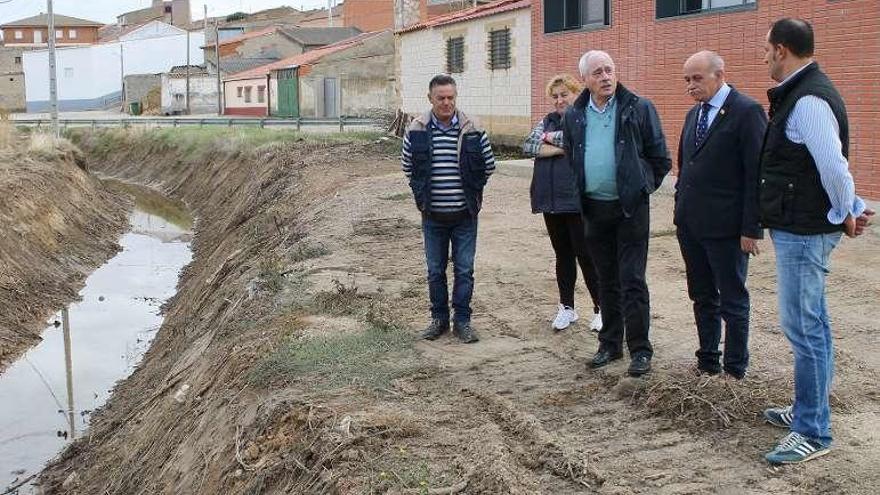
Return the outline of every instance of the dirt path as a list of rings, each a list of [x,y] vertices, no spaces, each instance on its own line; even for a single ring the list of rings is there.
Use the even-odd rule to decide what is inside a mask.
[[[696,339],[684,282],[684,271],[670,222],[671,196],[654,196],[649,271],[656,370],[645,379],[625,378],[626,360],[595,372],[584,365],[598,344],[584,322],[556,335],[548,327],[556,307],[552,253],[540,218],[528,213],[528,180],[521,169],[500,169],[488,186],[479,235],[473,320],[483,340],[467,347],[449,338],[408,348],[390,340],[352,374],[343,357],[375,344],[361,339],[342,348],[332,338],[403,324],[410,338],[427,322],[427,300],[419,219],[395,159],[380,156],[376,145],[353,144],[330,148],[293,144],[245,153],[219,145],[185,164],[180,153],[157,139],[128,137],[129,141],[101,144],[104,173],[158,187],[186,201],[197,214],[194,263],[186,269],[159,336],[137,372],[117,387],[108,406],[93,416],[91,430],[46,471],[42,481],[49,493],[396,493],[550,494],[874,493],[880,484],[877,375],[880,362],[872,347],[877,325],[871,305],[880,297],[880,279],[876,228],[859,241],[844,241],[834,257],[828,292],[839,352],[834,417],[836,444],[833,454],[802,466],[771,471],[761,456],[782,435],[757,417],[767,402],[786,402],[791,390],[791,356],[776,323],[773,256],[768,242],[750,270],[753,299],[752,368],[744,383],[688,377]],[[282,378],[263,382],[252,377],[261,369]],[[587,306],[586,290],[580,287],[576,298],[582,308]],[[289,364],[304,353],[313,360]]]
[[[413,382],[413,391],[389,408],[405,410],[424,422],[430,438],[406,442],[405,449],[451,477],[477,469],[471,480],[476,493],[570,493],[595,490],[601,493],[871,493],[880,483],[880,440],[876,428],[880,404],[877,389],[878,355],[871,344],[878,326],[872,305],[880,295],[880,270],[871,260],[880,259],[876,230],[857,241],[846,240],[835,254],[828,292],[838,348],[837,387],[841,408],[835,416],[836,447],[831,457],[799,467],[771,471],[761,457],[781,434],[757,418],[763,404],[741,400],[751,410],[727,428],[683,421],[630,398],[633,394],[680,373],[691,365],[696,339],[680,255],[671,222],[671,196],[660,193],[654,196],[649,266],[656,371],[644,381],[625,378],[626,360],[596,372],[584,366],[598,344],[583,322],[557,335],[548,329],[556,305],[552,255],[541,218],[528,212],[528,180],[522,170],[502,168],[489,185],[481,218],[477,259],[474,321],[482,337],[481,343],[466,347],[450,338],[417,346],[436,371]],[[357,274],[353,280],[372,280],[405,296],[413,331],[425,324],[427,308],[418,217],[398,173],[362,180],[322,208],[321,223],[328,244],[351,244],[347,269]],[[748,396],[754,388],[772,389],[760,395],[785,398],[790,392],[791,358],[787,342],[777,330],[772,246],[765,240],[762,256],[752,261],[750,283],[753,297],[752,376],[730,392]],[[364,223],[406,226],[361,236],[347,227]],[[722,380],[704,380],[705,395],[728,395]],[[589,307],[586,291],[579,286],[577,298],[582,307]],[[334,277],[340,275],[338,251],[332,260]],[[702,419],[708,421],[714,416],[709,410]]]

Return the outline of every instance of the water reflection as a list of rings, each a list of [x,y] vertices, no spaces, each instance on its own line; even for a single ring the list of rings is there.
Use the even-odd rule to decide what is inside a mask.
[[[54,317],[42,336],[43,341],[8,368],[0,378],[0,493],[38,472],[45,463],[88,426],[90,412],[106,401],[114,384],[131,373],[147,349],[162,321],[158,307],[175,292],[179,271],[192,259],[189,246],[191,221],[180,206],[168,202],[163,206],[151,194],[137,194],[137,208],[130,217],[132,230],[120,239],[123,250],[89,277],[80,295],[81,301],[74,303]],[[144,203],[149,210],[140,209]]]

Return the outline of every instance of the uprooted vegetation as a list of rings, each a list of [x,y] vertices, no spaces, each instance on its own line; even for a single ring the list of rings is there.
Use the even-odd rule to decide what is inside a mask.
[[[126,211],[131,205],[126,197],[107,192],[98,181],[84,172],[85,163],[82,152],[67,140],[40,133],[22,134],[0,120],[0,268],[0,371],[22,351],[37,342],[46,318],[54,311],[74,300],[87,275],[118,250],[117,239],[127,224]]]

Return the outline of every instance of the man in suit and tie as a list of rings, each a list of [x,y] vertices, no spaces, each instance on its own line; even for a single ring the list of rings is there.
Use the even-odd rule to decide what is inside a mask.
[[[767,120],[764,110],[756,101],[737,91],[725,82],[724,61],[716,52],[702,51],[691,56],[683,66],[688,93],[697,103],[687,114],[678,149],[678,180],[676,184],[674,221],[686,271],[689,296],[692,301],[700,346],[696,353],[698,372],[714,375],[724,372],[732,378],[741,379],[745,376],[749,360],[748,343],[750,300],[746,284],[749,255],[759,255],[758,239],[762,238],[758,212],[758,176],[760,153]],[[726,327],[722,365],[719,347],[722,334],[722,319]]]

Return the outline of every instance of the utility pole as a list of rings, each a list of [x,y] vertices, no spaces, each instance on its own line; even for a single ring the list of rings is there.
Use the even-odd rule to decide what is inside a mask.
[[[63,336],[65,356],[66,383],[67,387],[68,413],[68,419],[69,435],[71,442],[75,437],[76,430],[75,425],[73,388],[72,365],[72,351],[70,329],[70,320],[68,307],[62,310],[63,330]]]
[[[50,103],[51,123],[52,133],[56,139],[60,136],[58,120],[57,78],[56,67],[56,47],[55,26],[53,8],[53,0],[47,0],[48,22],[47,21],[49,53],[49,81]]]
[[[219,44],[220,46],[218,23],[219,22],[216,18],[214,24],[215,46],[216,67],[217,79],[217,86],[218,108],[218,116],[223,115],[223,94],[221,80],[221,70],[220,53]]]
[[[186,57],[186,95],[185,99],[186,105],[186,114],[189,115],[191,114],[190,100],[190,37],[190,31],[187,26],[186,40],[187,38],[186,48],[187,52]]]
[[[333,27],[333,23],[332,4],[332,0],[328,0],[328,25],[329,27]]]

